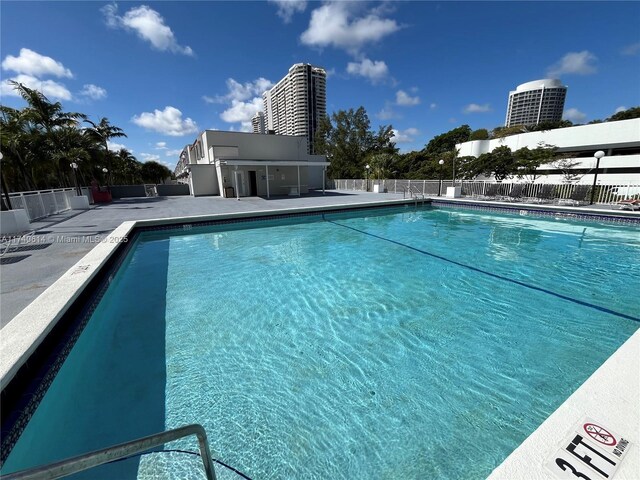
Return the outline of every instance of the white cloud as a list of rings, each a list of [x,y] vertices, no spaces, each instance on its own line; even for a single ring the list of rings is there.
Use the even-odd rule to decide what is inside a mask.
[[[269,0],[269,2],[277,5],[278,10],[277,14],[283,19],[284,23],[290,23],[294,14],[297,13],[302,13],[306,8],[307,4],[307,0]]]
[[[241,83],[231,78],[227,79],[226,83],[228,92],[226,94],[213,97],[203,96],[204,101],[208,103],[226,104],[229,107],[221,113],[220,118],[227,123],[240,123],[240,131],[252,131],[251,118],[259,111],[263,109],[262,93],[269,89],[273,86],[273,82],[262,77],[253,81]]]
[[[108,150],[116,152],[120,150],[121,149],[126,149],[133,154],[133,150],[128,149],[124,144],[115,143],[110,141],[107,141]]]
[[[627,107],[623,106],[618,106],[620,107],[616,108],[614,113],[617,113],[627,110]]]
[[[25,74],[33,76],[43,76],[50,75],[58,77],[63,77],[72,78],[73,74],[69,69],[65,68],[63,64],[50,57],[44,56],[26,48],[21,48],[19,56],[15,57],[9,54],[2,62],[2,69],[9,70],[21,74]]]
[[[49,98],[63,100],[72,100],[72,93],[62,84],[52,80],[41,80],[30,75],[21,74],[8,80],[3,80],[0,86],[0,91],[2,95],[20,97],[19,93],[9,84],[9,80],[12,80],[22,84],[28,88],[39,91],[47,97]]]
[[[167,149],[166,142],[156,142],[155,150],[160,150]]]
[[[151,161],[159,161],[160,159],[159,155],[156,154],[142,153],[140,155],[142,158],[144,162]]]
[[[430,105],[430,109],[433,110],[437,108],[437,104],[435,103],[431,103]]]
[[[401,115],[394,111],[391,105],[387,102],[383,108],[382,110],[381,110],[375,114],[376,118],[380,119],[381,120],[387,120],[395,118],[401,118]]]
[[[137,125],[147,129],[171,136],[181,136],[198,132],[197,124],[190,118],[182,119],[182,112],[176,108],[171,106],[167,106],[161,111],[156,109],[153,113],[148,112],[144,112],[138,116],[135,116],[130,120]]]
[[[384,80],[387,76],[389,72],[386,63],[383,61],[372,61],[369,59],[365,58],[360,62],[349,62],[347,66],[347,73],[353,75],[365,77],[373,83],[378,83]]]
[[[594,64],[597,59],[593,54],[586,50],[579,52],[570,52],[565,55],[556,63],[549,67],[547,74],[550,77],[556,78],[564,74],[586,75],[596,73],[597,69]]]
[[[214,97],[206,96],[202,96],[206,103],[221,103],[219,104],[229,103],[235,100],[238,101],[244,101],[256,96],[260,96],[274,85],[270,80],[261,77],[251,82],[246,82],[243,84],[232,78],[227,79],[226,83],[228,91],[225,95],[218,95]]]
[[[408,94],[402,90],[396,91],[396,104],[400,106],[414,106],[420,104],[420,99],[418,96],[412,97]]]
[[[103,7],[101,10],[105,17],[106,24],[110,27],[133,31],[142,39],[151,43],[154,48],[161,51],[169,51],[173,53],[178,53],[190,56],[194,55],[193,50],[188,46],[183,46],[179,45],[171,28],[166,25],[163,17],[156,11],[145,5],[133,8],[128,11],[122,16],[117,15],[117,4],[110,4]]]
[[[635,56],[640,54],[640,42],[639,42],[625,46],[621,51],[621,54],[627,56]]]
[[[416,136],[420,133],[418,129],[414,128],[409,128],[403,131],[392,129],[393,136],[391,140],[396,143],[410,143],[414,141]]]
[[[182,150],[178,149],[174,150],[167,150],[165,153],[166,156],[179,156],[182,152]]]
[[[263,106],[262,97],[256,97],[249,101],[243,101],[233,100],[230,107],[221,114],[219,118],[228,123],[241,123],[241,131],[252,131],[251,119],[257,112],[262,110]]]
[[[394,20],[381,17],[386,13],[383,8],[366,12],[364,16],[356,17],[362,7],[356,2],[329,2],[312,11],[310,23],[306,31],[302,33],[300,38],[303,44],[311,46],[323,47],[330,46],[356,53],[366,44],[378,41],[400,29],[400,25]]]
[[[104,88],[91,84],[85,84],[82,89],[79,93],[79,95],[91,98],[91,99],[98,100],[107,97],[107,92]]]
[[[586,114],[582,112],[575,108],[571,108],[564,111],[563,117],[564,119],[579,123],[584,121],[586,118]]]
[[[480,105],[475,103],[471,103],[464,108],[464,113],[482,113],[491,111],[490,105],[488,104]]]

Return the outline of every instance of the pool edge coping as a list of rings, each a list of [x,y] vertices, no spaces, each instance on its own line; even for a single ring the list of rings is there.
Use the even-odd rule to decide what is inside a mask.
[[[578,423],[585,416],[602,423],[605,428],[613,430],[632,443],[629,450],[612,478],[619,480],[637,480],[640,469],[640,437],[638,426],[640,422],[640,346],[640,328],[628,339],[532,433],[505,459],[489,475],[488,480],[538,480],[557,478],[544,466],[552,461],[556,452],[566,446],[573,436],[574,428]]]
[[[8,323],[0,332],[0,389],[4,389],[61,318],[116,252],[122,239],[128,237],[136,228],[176,225],[230,219],[254,218],[312,212],[322,212],[414,204],[423,199],[394,199],[371,202],[264,210],[149,219],[123,222]],[[635,373],[636,388],[640,372],[640,330],[638,330],[622,345],[573,393],[490,474],[489,479],[549,478],[551,473],[544,470],[544,463],[557,449],[572,427],[585,413],[576,417],[575,404],[585,398],[594,399],[593,392],[595,383],[609,385],[608,378],[620,378],[610,374],[615,367],[626,364],[627,368],[619,368],[618,375],[627,370]],[[496,207],[506,210],[543,210],[582,214],[586,216],[640,218],[640,214],[627,211],[606,211],[563,206],[493,202],[441,197],[427,197],[423,203],[435,203],[470,204],[492,208]],[[603,415],[589,412],[588,416],[607,423],[612,429],[627,435],[634,445],[616,474],[616,478],[633,479],[636,469],[640,469],[640,440],[637,429],[633,432],[625,415],[618,412]],[[546,445],[548,451],[537,464],[530,459],[532,449],[539,449],[541,445]],[[638,389],[626,392],[631,395],[630,405],[640,405]],[[558,434],[554,446],[549,446],[549,431]],[[634,411],[634,425],[640,424],[639,413]],[[568,412],[572,413],[570,422],[560,417]],[[539,467],[538,476],[533,476],[532,467]],[[620,393],[618,384],[613,393]],[[525,472],[525,476],[516,476]],[[632,378],[627,374],[626,379]]]

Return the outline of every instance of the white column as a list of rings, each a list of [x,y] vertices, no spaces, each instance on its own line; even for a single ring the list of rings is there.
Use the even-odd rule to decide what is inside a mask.
[[[269,174],[268,165],[265,165],[266,171],[266,180],[267,196],[268,200],[270,198],[269,185]]]

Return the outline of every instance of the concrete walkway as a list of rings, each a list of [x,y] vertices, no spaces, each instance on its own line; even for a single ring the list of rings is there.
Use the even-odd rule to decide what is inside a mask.
[[[0,286],[0,328],[3,327],[95,246],[101,239],[105,237],[124,221],[135,220],[282,209],[291,208],[350,204],[402,199],[402,194],[378,194],[363,192],[343,192],[327,191],[325,195],[319,192],[297,197],[273,197],[269,200],[259,197],[244,197],[239,200],[216,197],[160,197],[121,199],[106,205],[96,206],[87,211],[67,211],[30,224],[35,234],[23,238],[19,244],[12,242],[8,247],[2,246]]]

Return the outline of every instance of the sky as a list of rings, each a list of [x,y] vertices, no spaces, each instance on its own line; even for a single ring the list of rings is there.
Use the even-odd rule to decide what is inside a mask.
[[[19,109],[25,105],[7,83],[11,78],[41,91],[52,101],[62,102],[65,111],[85,112],[96,123],[103,117],[124,130],[128,138],[113,139],[110,149],[128,148],[140,161],[156,160],[174,169],[181,149],[194,141],[198,132],[207,129],[249,131],[252,114],[262,108],[261,93],[279,81],[294,63],[311,63],[327,70],[327,113],[364,106],[375,131],[381,125],[392,125],[400,152],[422,149],[431,138],[463,124],[490,129],[504,124],[509,91],[530,80],[558,77],[568,88],[564,117],[578,124],[605,118],[622,109],[640,105],[640,2],[511,2],[400,1],[396,2],[227,1],[171,2],[37,2],[1,0],[0,5],[0,92],[2,104]]]

